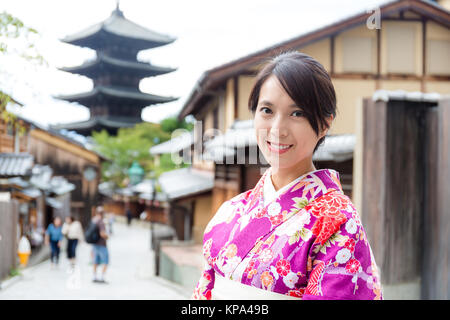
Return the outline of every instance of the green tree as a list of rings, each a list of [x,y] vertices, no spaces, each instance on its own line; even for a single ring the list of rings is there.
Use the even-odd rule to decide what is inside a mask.
[[[173,116],[165,119],[161,121],[161,129],[166,132],[171,133],[177,129],[185,129],[189,131],[193,130],[193,124],[189,123],[187,123],[184,118],[182,121],[179,121],[177,117]]]
[[[102,181],[112,181],[116,185],[120,187],[126,187],[128,180],[128,169],[135,160],[144,168],[146,175],[155,170],[154,161],[153,157],[150,155],[149,150],[153,145],[166,141],[170,139],[170,134],[162,130],[160,124],[148,123],[144,122],[139,124],[132,128],[125,128],[119,129],[117,136],[110,136],[105,129],[100,132],[94,132],[93,136],[96,146],[96,150],[111,161],[103,163],[102,174]]]

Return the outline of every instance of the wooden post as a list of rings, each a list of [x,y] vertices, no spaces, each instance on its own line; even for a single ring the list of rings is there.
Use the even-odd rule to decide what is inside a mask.
[[[427,174],[426,185],[425,204],[427,209],[424,216],[424,227],[423,232],[424,236],[423,251],[422,278],[422,299],[444,299],[448,300],[450,297],[450,279],[449,275],[450,257],[450,239],[449,235],[450,223],[450,217],[448,209],[450,205],[449,183],[450,179],[450,132],[449,128],[450,118],[450,99],[440,101],[438,108],[428,113],[427,122],[427,149],[426,153],[427,157]]]

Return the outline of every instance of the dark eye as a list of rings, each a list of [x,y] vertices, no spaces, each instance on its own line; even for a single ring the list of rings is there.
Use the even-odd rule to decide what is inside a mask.
[[[300,110],[296,110],[298,111],[295,111],[291,114],[295,117],[300,117],[304,116],[304,113]]]
[[[270,114],[272,113],[271,109],[270,109],[266,107],[262,107],[260,110],[261,112],[266,114]]]

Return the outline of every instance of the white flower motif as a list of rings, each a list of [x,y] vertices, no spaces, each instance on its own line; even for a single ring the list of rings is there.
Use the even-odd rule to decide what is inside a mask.
[[[273,256],[273,253],[271,249],[267,248],[263,250],[260,255],[259,258],[263,263],[267,263],[272,260]]]
[[[293,273],[291,270],[284,278],[283,276],[283,281],[285,285],[291,289],[293,289],[299,278],[298,277],[296,273]]]
[[[349,249],[344,248],[340,250],[339,250],[336,255],[336,260],[339,264],[343,264],[347,262],[350,258],[351,257],[351,253]]]
[[[298,221],[294,220],[288,222],[284,224],[280,227],[278,227],[275,234],[282,235],[292,236],[293,235],[298,231],[300,227]]]
[[[299,214],[300,218],[300,222],[302,225],[306,225],[310,223],[310,221],[311,217],[309,212],[305,210],[304,209],[300,215]]]
[[[222,265],[221,271],[222,270],[226,276],[230,275],[240,262],[241,260],[238,256],[234,256],[233,258],[225,260],[225,265]]]
[[[357,225],[354,219],[349,219],[346,224],[345,227],[346,231],[351,234],[355,234],[357,230]]]
[[[245,215],[241,216],[240,221],[240,230],[244,229],[248,224],[250,222],[250,218],[251,218],[250,214]]]
[[[296,233],[302,230],[303,226],[310,223],[310,221],[311,217],[309,212],[303,210],[302,212],[295,215],[290,219],[288,223],[285,223],[278,227],[275,231],[275,235],[286,235],[290,237],[294,235]]]
[[[268,212],[269,216],[275,216],[279,214],[281,210],[281,205],[277,202],[272,202],[269,206],[268,208]]]
[[[279,275],[275,267],[273,266],[270,267],[271,272],[276,280],[278,280],[279,276]]]

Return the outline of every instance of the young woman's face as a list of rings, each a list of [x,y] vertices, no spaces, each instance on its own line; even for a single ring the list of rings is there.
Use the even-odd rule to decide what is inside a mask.
[[[290,169],[295,170],[300,167],[309,168],[312,163],[312,157],[314,149],[318,141],[323,135],[318,136],[313,129],[307,119],[303,114],[301,107],[294,102],[283,88],[277,77],[272,74],[263,84],[260,90],[258,104],[254,116],[254,125],[256,132],[258,145],[265,158],[274,169]]]

